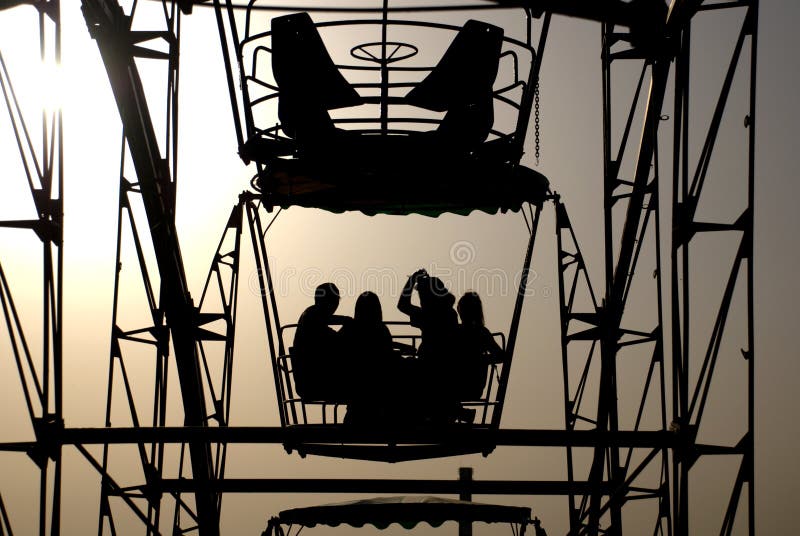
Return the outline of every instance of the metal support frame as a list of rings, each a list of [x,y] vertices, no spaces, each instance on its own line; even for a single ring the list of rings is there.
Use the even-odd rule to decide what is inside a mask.
[[[662,381],[653,388],[660,406],[665,404],[664,394],[661,315],[660,235],[658,231],[658,132],[670,63],[669,57],[662,45],[643,58],[630,45],[631,38],[619,33],[614,25],[604,23],[602,34],[603,107],[605,292],[599,308],[597,340],[600,350],[600,363],[596,426],[599,430],[639,429],[641,414],[651,394],[653,367],[657,365]],[[651,362],[635,423],[620,423],[618,399],[622,387],[617,371],[624,347],[644,345],[644,352],[651,354]],[[655,272],[655,299],[650,302],[656,324],[631,330],[624,327],[626,310],[632,285],[644,263],[640,255],[645,242],[652,242],[655,253],[647,274]],[[617,115],[612,102],[612,62],[621,60],[642,62],[642,68],[619,142],[613,138],[612,121]],[[590,468],[590,480],[594,481],[606,478],[616,486],[629,487],[630,451],[625,464],[621,463],[619,450],[597,448]],[[604,506],[596,493],[588,499],[588,511],[581,513],[581,518],[588,518],[588,526],[579,530],[594,535],[599,533],[602,512],[607,510],[606,532],[615,535],[622,534],[622,496],[612,497]],[[643,114],[643,124],[638,149],[634,155],[625,155],[636,111]],[[664,488],[666,472],[662,469],[657,482],[650,484],[655,496]],[[630,158],[633,177],[626,180],[622,176],[626,156]],[[617,231],[616,219],[620,211],[624,213],[621,231]],[[649,77],[649,90],[642,104],[640,98]],[[666,428],[665,415],[661,412],[660,429]],[[638,311],[636,316],[640,317],[646,312]]]
[[[559,292],[561,307],[565,426],[567,430],[576,431],[586,428],[613,434],[624,428],[632,434],[647,434],[642,425],[646,406],[655,396],[659,409],[664,407],[664,385],[663,354],[657,336],[658,331],[621,330],[620,347],[647,348],[636,352],[649,354],[649,366],[642,383],[634,386],[641,392],[635,420],[622,426],[597,425],[607,414],[601,413],[603,398],[609,396],[602,383],[609,374],[602,358],[602,338],[606,336],[603,307],[599,306],[588,275],[584,259],[566,210],[557,199],[556,204],[556,227],[560,273]],[[659,505],[668,486],[664,479],[664,461],[671,438],[665,434],[666,441],[649,447],[642,445],[597,445],[590,465],[570,445],[566,445],[567,476],[570,482],[581,477],[595,484],[598,490],[601,484],[616,490],[604,504],[602,494],[569,495],[570,534],[584,534],[599,530],[603,511],[608,514],[608,524],[613,525],[613,515],[622,516],[619,506],[630,497],[659,499]],[[657,480],[636,478],[655,460],[663,465]],[[615,455],[621,476],[613,476],[609,466]],[[658,429],[666,431],[666,416],[661,412]],[[624,461],[618,461],[621,453]]]
[[[738,458],[738,470],[732,480],[729,502],[720,525],[720,535],[731,535],[746,485],[746,534],[755,534],[754,437],[754,383],[753,226],[755,167],[754,163],[756,112],[755,106],[757,54],[758,0],[748,0],[714,7],[739,10],[742,20],[711,119],[700,134],[703,143],[697,163],[692,162],[691,139],[690,87],[698,83],[690,68],[691,54],[691,25],[686,25],[676,46],[673,176],[673,196],[671,261],[673,381],[673,426],[683,438],[681,448],[673,450],[673,508],[677,535],[691,533],[690,517],[692,504],[688,482],[695,467],[703,458],[725,456]],[[716,194],[704,188],[723,120],[729,111],[729,96],[736,85],[746,88],[747,102],[744,121],[747,166],[738,179],[746,183],[746,198],[739,200],[742,210],[741,215],[733,221],[723,221],[698,214],[702,205],[713,202]],[[724,289],[715,310],[711,333],[705,333],[698,326],[692,283],[708,270],[690,262],[700,238],[709,236],[718,242],[724,237],[735,237],[739,246],[731,261]],[[719,390],[719,369],[723,367],[744,377],[747,413],[742,438],[734,445],[701,445],[697,440],[708,429],[713,429],[713,418],[705,412],[713,385]],[[741,355],[725,355],[726,333],[744,332]],[[738,291],[744,293],[744,298],[736,302],[733,295]],[[728,325],[738,315],[738,329]]]
[[[137,220],[141,215],[140,187],[125,180],[124,164],[121,168],[119,215],[117,232],[116,273],[112,318],[112,328],[105,427],[119,426],[121,421],[136,427],[142,426],[141,414],[151,409],[150,428],[162,430],[167,426],[168,394],[172,392],[169,374],[169,333],[147,261],[147,236],[142,236]],[[197,352],[201,363],[203,391],[208,397],[206,402],[209,409],[203,420],[206,425],[227,426],[230,416],[230,403],[235,334],[241,225],[241,209],[237,204],[227,223],[214,256],[195,314]],[[137,487],[121,487],[113,482],[114,467],[132,463],[130,456],[112,454],[110,443],[104,443],[102,460],[95,463],[102,479],[99,530],[103,533],[107,529],[113,534],[115,530],[113,497],[123,497],[123,502],[143,519],[148,533],[158,534],[165,495],[160,492],[141,493]],[[150,490],[164,477],[164,467],[170,463],[169,454],[179,459],[179,477],[185,477],[188,442],[167,453],[164,442],[139,435],[137,440],[138,460],[133,462],[141,465],[143,476]],[[129,259],[134,266],[131,279],[140,279],[147,309],[141,316],[149,318],[151,322],[145,327],[125,328],[118,319],[120,312],[128,312],[135,307],[130,294],[123,294],[124,284],[121,280]],[[152,396],[135,389],[127,368],[131,364],[135,367],[142,362],[141,352],[154,352]],[[190,502],[177,493],[173,497],[172,528],[186,534],[196,525],[198,516]],[[227,444],[216,441],[198,441],[211,445],[214,479],[224,478]],[[146,510],[142,511],[131,498],[147,498]],[[124,409],[111,417],[115,399],[119,399]],[[125,258],[124,245],[129,237],[134,250]],[[217,508],[221,507],[221,495],[216,495]]]
[[[218,429],[225,429],[230,421],[236,320],[237,316],[238,288],[242,227],[242,204],[237,204],[232,211],[217,248],[198,306],[196,338],[197,350],[201,360],[204,377],[204,391],[210,398],[209,402],[212,408],[206,420],[209,427],[215,421]],[[212,445],[214,481],[224,479],[227,456],[227,442],[214,441]],[[180,529],[183,534],[189,532],[183,525],[177,506],[172,530]],[[179,474],[182,478],[186,469],[184,465],[186,445],[182,444],[180,457],[181,461]],[[217,512],[222,508],[222,495],[217,492]],[[177,494],[176,502],[186,510],[185,503]],[[191,520],[197,518],[187,511]]]
[[[43,115],[41,151],[31,142],[4,63],[0,79],[38,215],[30,220],[0,222],[3,227],[31,231],[43,245],[43,333],[41,365],[37,367],[12,296],[13,282],[0,268],[0,294],[4,318],[36,438],[33,442],[0,444],[0,452],[26,452],[41,469],[39,534],[60,534],[61,448],[72,444],[101,475],[100,532],[116,533],[112,514],[118,499],[130,508],[150,534],[158,534],[165,493],[174,502],[174,531],[216,535],[223,492],[391,492],[565,495],[569,504],[570,534],[622,534],[626,506],[636,499],[653,502],[653,534],[685,536],[692,533],[690,479],[702,458],[723,456],[738,460],[719,534],[731,534],[746,504],[745,533],[755,534],[754,428],[753,216],[756,64],[758,0],[709,3],[702,0],[675,0],[665,18],[637,11],[642,4],[612,0],[601,2],[496,1],[540,12],[602,21],[604,233],[604,292],[596,294],[569,218],[559,199],[555,200],[565,418],[564,430],[486,430],[438,437],[429,431],[414,439],[424,442],[488,441],[498,445],[566,447],[567,477],[564,482],[471,482],[468,490],[458,481],[225,479],[227,443],[283,443],[294,441],[392,442],[390,431],[379,437],[361,431],[228,428],[240,243],[244,207],[252,227],[255,207],[236,205],[221,241],[199,307],[195,307],[188,292],[174,221],[180,7],[189,12],[190,2],[168,2],[166,30],[133,33],[130,19],[115,0],[82,0],[85,16],[103,57],[118,104],[136,180],[128,181],[122,166],[117,258],[120,267],[123,223],[128,225],[152,323],[142,329],[118,327],[119,274],[115,294],[106,429],[64,429],[61,399],[62,192],[63,188],[61,114]],[[725,10],[744,11],[742,25],[696,165],[692,159],[689,97],[696,74],[690,70],[692,19]],[[733,221],[708,221],[697,209],[711,195],[704,187],[731,90],[743,77],[748,91],[746,197],[741,215]],[[737,236],[738,242],[710,334],[698,333],[691,285],[701,269],[690,262],[698,236]],[[746,430],[736,445],[702,444],[697,439],[710,420],[705,410],[721,366],[739,366],[747,384]],[[136,65],[137,57],[165,60],[169,70],[166,157],[162,155]],[[125,346],[142,344],[156,352],[151,426],[141,426],[137,401],[125,368]],[[641,396],[632,422],[621,422],[618,397],[633,387],[621,384],[621,358],[631,351],[647,357],[644,377],[635,378]],[[612,67],[620,61],[643,66],[622,129],[611,127],[619,115],[613,94],[620,85]],[[114,479],[115,444],[136,444],[145,483],[126,487]],[[170,427],[166,417],[169,352],[175,353],[186,426]],[[723,340],[733,318],[746,324],[742,363],[722,358]],[[670,79],[674,81],[673,133],[668,158],[659,161],[659,128],[668,118],[662,113]],[[58,0],[50,0],[40,14],[40,30],[53,32],[54,40],[41,40],[41,47],[54,46],[58,58],[60,33]],[[121,385],[132,427],[111,426],[115,385]],[[178,479],[163,478],[164,451],[174,446],[182,459]],[[671,161],[672,198],[670,207],[659,201],[661,168]],[[629,307],[643,287],[653,294],[646,312]],[[170,52],[162,53],[138,45],[155,37],[167,41]],[[0,498],[0,530],[10,534],[13,519]],[[148,226],[137,226],[131,199],[141,200]],[[631,136],[635,117],[643,117],[638,146]],[[158,270],[148,269],[144,251],[152,246]],[[96,460],[85,445],[103,444],[103,458]],[[632,325],[631,315],[647,317],[648,326]],[[191,476],[183,474],[186,451],[191,457]],[[671,217],[672,232],[664,233],[659,223]],[[147,228],[152,244],[137,230]]]
[[[121,383],[122,397],[128,409],[130,422],[134,426],[141,426],[140,412],[143,404],[148,409],[148,401],[152,406],[151,427],[163,427],[166,423],[169,340],[169,333],[164,323],[164,316],[159,306],[150,271],[145,260],[146,237],[141,237],[132,206],[140,192],[139,188],[125,179],[124,144],[120,170],[120,185],[118,210],[115,283],[112,313],[105,423],[105,427],[111,427],[113,422],[119,422],[121,417],[111,414],[115,399],[117,380]],[[147,309],[145,317],[150,321],[145,327],[124,328],[118,318],[121,309],[133,309],[124,302],[125,298],[120,296],[121,278],[124,274],[123,267],[123,238],[127,229],[132,239],[136,266],[141,281]],[[126,365],[133,359],[127,359],[133,345],[155,353],[154,374],[154,392],[152,400],[143,401],[136,395]],[[103,473],[98,524],[100,534],[108,527],[112,534],[116,533],[113,507],[109,498],[118,487],[107,474],[115,461],[110,444],[103,447],[102,464]],[[149,481],[160,479],[163,472],[164,446],[155,442],[143,442],[137,444],[138,455],[145,478]],[[141,514],[148,527],[148,535],[157,532],[149,527],[158,527],[160,520],[160,495],[147,495],[147,512]]]
[[[757,2],[736,2],[708,5],[690,1],[673,3],[662,43],[645,49],[630,46],[633,36],[607,21],[603,33],[605,292],[598,305],[566,212],[557,209],[565,396],[565,424],[569,430],[583,423],[598,430],[638,430],[643,426],[674,430],[679,439],[676,445],[663,444],[649,452],[610,445],[596,448],[587,481],[608,484],[619,490],[606,500],[597,492],[580,498],[569,495],[570,534],[622,534],[623,507],[633,499],[654,499],[654,534],[691,534],[689,483],[690,471],[701,456],[736,455],[741,459],[719,533],[730,534],[747,483],[747,534],[754,534],[753,437],[752,197],[754,178],[755,69]],[[750,66],[749,78],[743,74],[750,101],[745,127],[749,128],[747,183],[748,196],[742,215],[735,221],[698,221],[695,215],[737,69],[743,64]],[[692,80],[689,69],[691,20],[707,10],[744,10],[742,25],[711,121],[704,133],[698,166],[690,171],[689,93]],[[746,325],[747,343],[742,353],[747,363],[747,431],[736,445],[700,445],[697,439],[704,408],[719,359],[726,322],[733,313],[735,287],[745,287],[746,303],[737,310]],[[699,269],[689,263],[689,246],[699,233],[737,233],[741,239],[702,358],[697,366],[690,365],[690,356],[702,340],[690,327],[692,306],[690,285]],[[674,73],[675,89],[674,132],[672,150],[673,199],[666,216],[672,217],[671,248],[661,241],[659,190],[660,171],[667,161],[659,161],[659,124],[670,118],[662,113],[670,73]],[[616,373],[624,353],[635,351],[648,360],[639,407],[633,423],[619,422],[618,396],[627,390]],[[623,126],[612,130],[612,119],[624,116],[614,109],[612,83],[619,88],[621,80],[612,73],[612,64],[638,62],[643,66]],[[650,314],[637,304],[631,316],[625,314],[632,298],[641,297],[645,287],[651,287]],[[571,481],[580,473],[572,448],[567,445],[567,473]],[[588,400],[596,405],[596,420],[579,411],[587,402],[587,386],[598,385]],[[630,140],[634,116],[643,116],[642,132],[636,148]],[[652,325],[629,330],[624,325],[643,316],[652,318]],[[649,485],[636,484],[635,478],[647,474],[646,464],[655,464]],[[743,60],[744,44],[750,39],[749,64]],[[670,344],[665,341],[665,325],[672,331]],[[582,309],[577,305],[581,291],[585,296]],[[652,274],[652,284],[637,283]],[[622,132],[619,143],[613,139],[612,132]],[[664,289],[672,290],[668,300],[663,298]],[[650,88],[641,104],[648,78]],[[635,469],[632,460],[642,460]]]
[[[9,233],[17,233],[40,249],[41,268],[39,294],[40,306],[38,319],[18,308],[12,291],[18,274],[5,272],[1,258],[16,256],[16,251],[1,251],[0,256],[0,302],[3,326],[10,346],[2,351],[14,362],[36,442],[23,449],[40,470],[39,491],[38,534],[60,534],[60,520],[62,467],[61,463],[62,445],[55,438],[63,426],[62,351],[63,246],[63,190],[64,184],[62,115],[60,109],[49,109],[48,103],[24,103],[19,100],[14,85],[14,74],[21,70],[19,66],[9,66],[0,51],[0,84],[9,127],[13,132],[19,154],[24,177],[6,176],[7,184],[26,182],[34,212],[28,219],[17,220],[0,219],[0,228]],[[30,30],[30,35],[39,38],[30,44],[38,47],[42,69],[47,65],[58,66],[61,60],[61,37],[60,4],[58,0],[37,6],[39,27]],[[12,534],[13,513],[8,512],[0,497],[0,533]],[[40,105],[41,121],[39,129],[29,128],[31,112]],[[26,334],[32,331],[42,337],[37,346]]]
[[[145,211],[160,280],[158,305],[151,299],[151,309],[163,317],[163,327],[168,329],[177,367],[186,425],[204,426],[208,418],[199,353],[197,348],[200,317],[188,290],[175,223],[175,173],[177,161],[178,65],[181,15],[175,2],[165,3],[165,28],[155,31],[132,31],[131,25],[135,12],[126,15],[116,0],[82,0],[82,7],[90,33],[97,43],[108,74],[124,128],[124,135],[137,178],[136,182]],[[202,536],[218,534],[218,497],[210,490],[210,483],[215,479],[211,447],[207,443],[191,442],[189,447],[193,478],[199,482],[198,491],[194,494],[197,525]],[[136,62],[137,58],[164,61],[168,71],[166,153],[164,158],[148,109],[148,103]],[[166,53],[144,47],[140,43],[160,38],[169,45]],[[161,327],[161,319],[155,319],[156,327]]]
[[[168,379],[169,333],[164,323],[164,316],[156,301],[134,212],[131,208],[131,195],[140,192],[122,177],[121,183],[117,249],[117,272],[112,329],[112,345],[110,358],[106,426],[112,427],[111,409],[115,391],[114,372],[119,369],[132,425],[139,426],[138,405],[152,406],[152,427],[163,430],[166,424],[167,397],[170,385]],[[237,204],[228,222],[214,257],[195,315],[197,352],[202,366],[204,391],[210,398],[207,402],[211,409],[202,421],[207,424],[214,422],[220,427],[225,427],[229,421],[237,295],[241,226],[241,210]],[[144,285],[152,326],[125,330],[118,325],[117,316],[120,306],[120,275],[123,265],[121,254],[123,241],[123,224],[129,223],[138,271]],[[123,351],[123,342],[136,345],[152,346],[156,353],[154,391],[152,400],[136,400],[125,367],[127,352]],[[102,462],[97,464],[103,480],[99,525],[101,532],[107,525],[114,534],[114,521],[110,498],[116,496],[127,498],[142,496],[136,486],[123,488],[113,484],[109,445],[105,442]],[[165,443],[140,436],[138,442],[139,458],[149,490],[162,479],[165,460]],[[197,523],[198,513],[177,491],[174,495],[172,529],[187,534]],[[163,494],[159,491],[143,494],[148,499],[147,512],[140,512],[149,533],[158,533]],[[214,480],[224,477],[227,443],[200,441],[212,445]],[[187,443],[179,446],[179,476],[184,477]],[[217,495],[216,506],[221,508],[221,495]],[[127,507],[137,509],[136,505],[126,500]],[[141,358],[134,354],[131,359]],[[122,457],[123,463],[130,460]]]

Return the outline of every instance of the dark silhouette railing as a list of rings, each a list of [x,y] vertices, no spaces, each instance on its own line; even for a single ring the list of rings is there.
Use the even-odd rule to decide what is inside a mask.
[[[344,425],[344,413],[348,404],[347,399],[316,399],[304,398],[298,394],[292,361],[293,356],[291,341],[287,338],[296,328],[298,324],[288,324],[280,327],[280,335],[284,348],[288,349],[288,353],[278,356],[277,374],[280,378],[280,410],[288,427],[310,425]],[[475,410],[474,420],[468,423],[461,422],[477,428],[492,428],[493,413],[499,405],[500,384],[502,376],[502,370],[509,358],[505,357],[504,362],[487,364],[487,380],[481,396],[474,400],[460,401],[462,408]],[[392,339],[395,343],[397,355],[411,362],[419,358],[415,355],[422,337],[419,333],[396,333],[397,330],[411,327],[410,322],[388,321],[384,323],[393,330]],[[492,334],[502,349],[506,348],[506,338],[503,333],[497,332]],[[396,400],[401,406],[404,400]],[[385,425],[393,425],[390,421]]]

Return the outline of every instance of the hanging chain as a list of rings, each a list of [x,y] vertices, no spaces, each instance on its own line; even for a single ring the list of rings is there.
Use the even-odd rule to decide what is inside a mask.
[[[534,121],[535,135],[535,158],[536,166],[538,166],[540,162],[540,93],[539,84],[537,80],[534,94],[535,100],[535,117]]]

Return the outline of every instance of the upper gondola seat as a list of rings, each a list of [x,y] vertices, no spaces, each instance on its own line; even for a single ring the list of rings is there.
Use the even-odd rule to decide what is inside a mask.
[[[367,102],[337,69],[309,15],[304,12],[272,19],[272,71],[279,90],[278,113],[284,137],[252,136],[239,151],[244,161],[258,161],[264,168],[255,181],[268,206],[297,205],[322,208],[336,212],[358,209],[368,214],[383,213],[403,214],[414,212],[436,215],[446,212],[467,213],[475,209],[492,212],[518,209],[525,202],[539,203],[549,190],[545,176],[518,164],[521,153],[520,143],[508,136],[486,141],[494,122],[493,93],[503,42],[502,28],[472,19],[462,27],[437,65],[403,98],[384,96],[391,104],[406,104],[445,115],[434,130],[348,130],[336,127],[329,110],[356,107]]]

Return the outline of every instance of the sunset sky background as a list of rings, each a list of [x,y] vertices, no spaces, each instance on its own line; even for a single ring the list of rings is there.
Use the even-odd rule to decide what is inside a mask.
[[[38,23],[34,8],[20,7],[0,13],[0,49],[26,107],[28,122],[37,128],[37,101],[56,98],[65,115],[65,276],[64,314],[65,416],[67,426],[103,426],[113,282],[121,123],[97,46],[88,35],[78,0],[62,0],[63,65],[59,73],[43,73],[38,66]],[[797,522],[793,510],[800,487],[796,422],[800,367],[797,332],[800,280],[796,276],[800,219],[796,206],[800,188],[796,179],[798,109],[800,4],[791,0],[762,0],[759,24],[755,247],[757,533],[788,534]],[[385,320],[402,320],[394,305],[406,276],[421,266],[443,276],[457,295],[473,287],[483,295],[488,327],[507,332],[513,308],[514,278],[521,267],[527,236],[520,214],[425,217],[337,215],[295,207],[282,213],[270,233],[270,249],[284,323],[293,321],[312,300],[310,291],[319,281],[335,280],[344,293],[340,313],[351,315],[356,296],[367,288],[381,295]],[[177,223],[190,287],[197,300],[227,215],[255,171],[239,161],[212,9],[200,8],[183,21],[181,68],[181,125]],[[567,205],[597,290],[602,287],[602,174],[600,25],[555,17],[542,66],[542,158],[539,167]],[[534,271],[503,421],[507,428],[558,428],[563,426],[557,292],[552,207],[545,210],[533,264]],[[230,448],[229,476],[455,478],[460,466],[474,466],[476,479],[563,479],[565,463],[562,449],[499,448],[487,458],[477,456],[391,465],[298,458],[270,445]],[[236,425],[276,425],[278,420],[251,254],[243,250],[233,412]],[[731,101],[709,180],[709,197],[700,214],[736,218],[743,208],[747,106],[741,83]],[[692,101],[702,122],[709,119],[741,20],[702,15],[693,28],[693,69],[707,81],[693,89]],[[734,314],[723,353],[720,376],[712,394],[713,438],[729,444],[741,436],[744,397],[741,356],[744,323]],[[8,275],[31,341],[38,341],[39,242],[22,231],[0,230],[0,261]],[[100,477],[73,448],[64,448],[63,535],[95,532]],[[17,534],[31,534],[36,526],[37,470],[24,454],[0,454],[0,490]],[[284,508],[355,498],[350,496],[233,495],[225,498],[222,523],[225,534],[259,534],[269,516]],[[735,465],[716,460],[697,470],[692,518],[696,534],[717,533]],[[6,112],[0,111],[0,211],[3,219],[30,217],[32,208]],[[30,440],[32,436],[5,331],[0,337],[0,442]],[[703,331],[717,302],[735,243],[700,243],[695,259],[707,274],[697,279],[697,330]],[[551,535],[566,532],[566,498],[476,497],[480,500],[532,506]],[[131,277],[124,293],[129,325],[136,325],[142,295]],[[140,68],[147,85],[158,87],[163,65],[141,63]],[[647,320],[649,293],[632,304],[632,322]],[[510,285],[505,289],[479,277],[484,273],[505,273]],[[669,168],[663,165],[662,206],[670,199]],[[164,117],[160,102],[150,101],[158,126]],[[158,21],[159,3],[139,2]],[[531,135],[523,163],[534,166]],[[643,272],[654,270],[652,255],[643,259]],[[620,86],[619,104],[629,97],[630,87]],[[627,363],[619,369],[637,374],[639,364]],[[668,93],[663,113],[672,114],[672,99]],[[662,136],[671,137],[671,122],[665,120]],[[696,147],[705,127],[697,125]],[[41,84],[55,75],[59,84]],[[475,534],[495,534],[483,526]],[[714,496],[716,485],[727,491]]]

